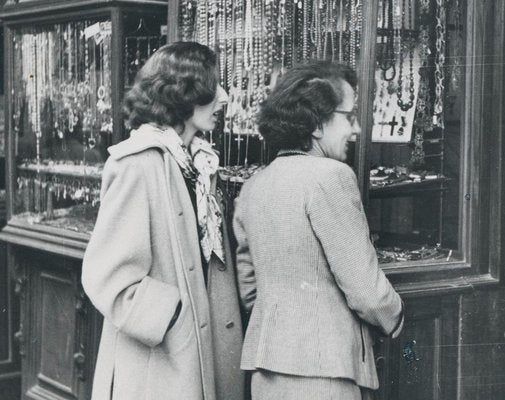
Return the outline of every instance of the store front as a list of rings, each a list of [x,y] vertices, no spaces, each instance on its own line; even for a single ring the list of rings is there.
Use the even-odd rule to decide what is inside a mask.
[[[503,230],[504,72],[505,4],[497,0],[238,0],[98,1],[7,1],[1,10],[5,40],[5,95],[6,224],[0,235],[6,249],[6,272],[11,274],[5,293],[17,293],[13,300],[0,300],[10,305],[6,338],[0,337],[0,355],[6,354],[6,376],[21,368],[23,398],[89,398],[101,322],[80,286],[81,260],[98,211],[101,173],[108,147],[128,136],[121,116],[121,99],[145,60],[164,43],[191,39],[215,48],[219,61],[221,82],[230,95],[220,128],[206,134],[220,152],[222,187],[228,200],[228,214],[243,182],[275,157],[275,150],[267,147],[255,130],[254,115],[279,76],[294,65],[313,58],[349,63],[359,72],[358,111],[362,134],[350,147],[348,159],[356,174],[381,266],[405,301],[407,320],[400,339],[378,341],[375,355],[381,383],[379,399],[501,399],[505,381],[505,292],[500,283],[504,261]]]

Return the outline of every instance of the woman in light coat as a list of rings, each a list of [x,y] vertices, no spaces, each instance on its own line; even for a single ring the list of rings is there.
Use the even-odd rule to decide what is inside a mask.
[[[370,241],[368,227],[354,173],[345,163],[348,140],[361,132],[355,113],[356,74],[346,66],[320,62],[294,68],[284,75],[262,106],[258,120],[259,130],[268,144],[279,150],[274,161],[244,184],[237,202],[234,220],[234,228],[238,244],[237,263],[241,296],[245,309],[252,311],[244,342],[241,365],[243,369],[252,371],[252,400],[282,399],[297,400],[315,399],[322,400],[336,399],[357,400],[368,398],[378,385],[369,326],[373,326],[394,337],[399,334],[403,323],[403,308],[401,300],[379,267],[374,249]]]
[[[243,376],[238,366],[242,334],[234,271],[228,242],[215,185],[218,158],[208,142],[197,136],[200,132],[214,129],[227,95],[218,82],[215,54],[208,47],[195,43],[178,42],[161,48],[150,58],[139,72],[134,85],[126,97],[125,108],[132,131],[129,139],[109,148],[110,155],[103,172],[101,204],[96,224],[83,261],[82,284],[91,301],[104,316],[104,322],[93,387],[93,400],[224,400],[240,400],[243,396]]]

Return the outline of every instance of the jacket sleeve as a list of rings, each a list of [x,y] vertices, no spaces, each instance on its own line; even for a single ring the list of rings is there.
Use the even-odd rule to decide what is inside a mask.
[[[399,335],[403,324],[403,303],[381,269],[379,268],[375,250],[369,238],[369,230],[354,172],[346,165],[340,163],[320,179],[308,203],[308,214],[314,232],[320,242],[337,284],[344,294],[349,307],[356,312],[361,319],[382,329],[385,334],[395,337]]]
[[[234,233],[237,241],[236,259],[237,263],[237,276],[241,302],[243,308],[246,312],[250,312],[253,308],[256,297],[256,283],[254,267],[249,249],[248,242],[241,215],[240,198],[235,203],[235,210],[233,224]]]
[[[82,282],[85,291],[94,305],[118,330],[148,346],[154,346],[161,343],[180,300],[178,287],[149,277],[152,261],[150,223],[150,210],[147,186],[142,165],[133,161],[128,157],[117,161],[109,159],[104,170],[101,197],[101,204],[94,230],[83,259]]]

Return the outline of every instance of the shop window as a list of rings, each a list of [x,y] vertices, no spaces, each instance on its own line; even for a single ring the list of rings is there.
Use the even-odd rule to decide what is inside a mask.
[[[471,238],[470,225],[483,223],[476,220],[478,204],[471,201],[478,194],[468,189],[472,184],[481,190],[470,168],[470,162],[486,164],[475,152],[475,144],[482,133],[477,114],[486,102],[469,104],[469,98],[479,98],[480,86],[466,87],[467,81],[477,82],[483,78],[477,65],[480,59],[479,46],[492,31],[476,31],[474,19],[470,18],[468,0],[379,0],[371,2],[352,0],[243,1],[235,2],[225,0],[217,2],[180,0],[179,5],[179,39],[198,41],[215,48],[218,55],[222,82],[230,98],[221,129],[207,134],[221,152],[222,176],[229,199],[233,199],[239,192],[242,182],[264,166],[275,156],[258,135],[254,123],[254,117],[262,100],[267,97],[278,76],[295,64],[315,58],[347,63],[356,68],[360,79],[359,102],[363,132],[354,145],[350,145],[348,162],[356,171],[370,224],[372,239],[377,249],[380,263],[386,268],[425,267],[444,265],[467,266]],[[490,8],[470,2],[472,10]],[[375,20],[376,24],[364,23]]]

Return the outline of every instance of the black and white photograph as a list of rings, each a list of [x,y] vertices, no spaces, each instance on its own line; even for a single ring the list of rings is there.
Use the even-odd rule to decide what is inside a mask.
[[[0,400],[505,400],[505,0],[0,0]]]

